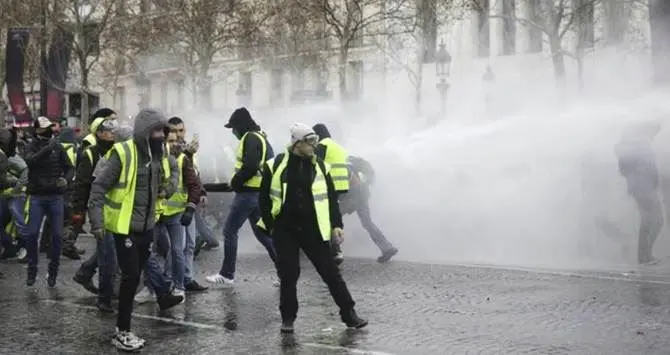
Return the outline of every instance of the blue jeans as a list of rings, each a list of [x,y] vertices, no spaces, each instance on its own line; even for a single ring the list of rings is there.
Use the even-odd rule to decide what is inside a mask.
[[[261,217],[258,201],[259,192],[242,192],[235,194],[230,208],[230,212],[225,222],[223,231],[224,239],[224,259],[219,274],[230,279],[234,279],[236,268],[236,262],[239,236],[238,233],[246,220],[248,220],[257,239],[266,249],[273,262],[276,262],[276,252],[271,238],[261,229],[256,224]]]
[[[164,270],[172,281],[176,289],[184,290],[185,259],[184,254],[186,241],[185,240],[185,228],[181,224],[181,219],[182,213],[171,216],[162,216],[157,224],[158,228],[158,239],[162,245],[166,246],[167,252],[165,256],[166,261]]]
[[[185,260],[184,279],[184,285],[188,285],[194,278],[194,253],[196,241],[196,222],[197,221],[193,220],[190,225],[186,226],[185,230],[186,234],[186,237],[184,253]]]
[[[144,272],[144,282],[145,286],[155,294],[157,298],[159,298],[169,293],[169,286],[160,265],[153,252],[149,257],[146,264]]]
[[[99,291],[98,298],[99,302],[107,303],[111,303],[113,293],[114,279],[117,272],[118,263],[117,262],[116,249],[114,235],[110,233],[106,233],[102,241],[98,240],[96,249],[97,265],[99,265],[99,272],[98,277]],[[93,273],[96,271],[93,268]]]
[[[203,214],[203,211],[197,211],[194,217],[197,234],[199,234],[200,238],[209,244],[216,245],[219,243],[212,230],[207,223]]]
[[[18,237],[14,240],[12,236],[8,235],[5,230],[5,225],[0,226],[0,234],[3,243],[13,244],[16,241],[17,245],[23,246],[23,241],[25,238],[26,231],[24,211],[25,203],[25,196],[15,196],[17,197],[12,197],[0,199],[0,221],[10,223],[15,223]]]
[[[35,277],[37,273],[38,257],[38,242],[40,227],[45,216],[51,220],[51,230],[52,234],[51,247],[51,258],[48,267],[48,272],[53,276],[57,275],[60,262],[61,248],[64,217],[64,201],[62,195],[46,195],[34,196],[29,196],[29,208],[27,228],[25,241],[28,258],[28,273],[29,277]]]

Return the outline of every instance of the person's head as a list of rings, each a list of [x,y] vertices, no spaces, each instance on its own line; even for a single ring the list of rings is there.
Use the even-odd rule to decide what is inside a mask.
[[[171,117],[168,121],[168,125],[171,133],[174,132],[179,140],[185,141],[186,132],[185,127],[185,125],[182,119],[178,117],[174,116],[175,117]]]
[[[115,142],[115,131],[117,127],[115,120],[111,119],[105,119],[98,125],[95,132],[96,138],[100,141],[111,142]]]
[[[90,117],[88,122],[89,126],[92,125],[93,121],[97,118],[114,119],[118,118],[117,117],[116,112],[113,110],[109,108],[102,108],[98,110]]]
[[[331,138],[331,134],[328,129],[326,125],[322,123],[318,123],[312,127],[314,131],[319,137],[320,141],[327,138]]]
[[[136,144],[143,145],[148,142],[152,153],[162,155],[164,142],[167,131],[167,119],[163,113],[159,110],[147,108],[142,110],[135,116],[133,139],[135,140]]]
[[[302,123],[295,123],[290,127],[291,143],[291,150],[294,154],[305,157],[310,157],[314,156],[314,152],[319,140],[319,138],[312,128]]]
[[[177,156],[183,152],[183,140],[179,138],[179,136],[176,132],[172,131],[171,130],[167,136],[166,142],[168,146],[170,154]]]
[[[36,136],[40,139],[50,139],[53,135],[54,131],[53,128],[55,124],[50,120],[47,117],[41,116],[34,121],[34,125]]]
[[[240,140],[244,134],[250,131],[257,131],[261,129],[252,118],[250,112],[246,108],[242,107],[235,110],[232,114],[228,123],[223,127],[231,128],[234,135]]]

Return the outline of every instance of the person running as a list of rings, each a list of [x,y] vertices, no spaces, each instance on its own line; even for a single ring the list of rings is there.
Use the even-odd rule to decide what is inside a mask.
[[[135,118],[133,139],[115,144],[107,154],[103,169],[94,178],[89,199],[89,215],[92,232],[98,239],[103,239],[104,232],[114,234],[117,259],[121,272],[121,279],[116,329],[112,344],[122,351],[135,351],[145,347],[146,341],[131,332],[131,317],[133,309],[133,299],[140,282],[141,274],[150,256],[150,249],[156,225],[156,203],[160,197],[159,190],[169,178],[169,162],[164,147],[167,118],[159,111],[152,109],[142,109]],[[164,302],[182,301],[183,297],[169,295]]]

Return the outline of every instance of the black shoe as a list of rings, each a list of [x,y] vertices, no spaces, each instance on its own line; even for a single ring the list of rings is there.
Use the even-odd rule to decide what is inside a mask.
[[[201,251],[203,247],[206,243],[204,240],[201,240],[197,242],[195,247],[194,250],[194,257],[197,257]]]
[[[105,313],[114,313],[114,310],[110,303],[101,301],[96,302],[96,306],[100,312]]]
[[[360,329],[368,325],[368,321],[363,319],[359,317],[353,309],[348,311],[341,313],[341,318],[348,328]]]
[[[377,262],[381,263],[385,263],[387,262],[394,256],[398,253],[398,249],[394,247],[392,247],[392,248],[388,250],[383,252],[381,256],[377,258]]]
[[[62,255],[72,260],[79,260],[81,259],[80,254],[79,254],[77,249],[75,248],[64,248],[62,252]]]
[[[181,296],[176,296],[171,294],[167,294],[159,298],[157,302],[161,311],[164,311],[180,304],[181,304],[185,297]]]
[[[283,334],[290,334],[294,333],[294,328],[293,321],[283,321],[281,326],[280,331]]]
[[[26,281],[26,285],[29,286],[33,286],[36,282],[36,273],[29,273]]]
[[[78,272],[72,277],[73,281],[79,284],[87,290],[92,293],[97,295],[99,293],[99,289],[94,285],[91,278],[87,278],[82,274]]]
[[[47,282],[48,286],[52,288],[56,286],[57,273],[55,272],[50,272],[47,276]]]
[[[208,289],[208,287],[201,285],[194,280],[193,280],[186,284],[185,287],[185,291],[194,292],[202,292]]]
[[[219,243],[206,243],[202,248],[207,251],[215,250],[221,247]]]

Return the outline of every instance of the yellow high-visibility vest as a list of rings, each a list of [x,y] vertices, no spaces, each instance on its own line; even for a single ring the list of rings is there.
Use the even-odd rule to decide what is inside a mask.
[[[312,184],[312,192],[319,231],[324,241],[329,241],[331,238],[331,228],[328,192],[325,176],[331,171],[329,164],[324,163],[325,172],[323,171],[315,156],[311,161],[315,168],[316,175]],[[278,156],[270,160],[266,163],[272,174],[270,193],[270,197],[272,202],[271,214],[273,219],[276,220],[281,211],[286,198],[287,187],[286,174],[282,174],[288,165],[288,150],[286,153]],[[257,222],[258,227],[267,230],[262,219]],[[276,169],[273,168],[277,165]]]
[[[184,187],[183,172],[184,160],[186,157],[184,153],[182,153],[177,157],[178,173],[178,183],[176,192],[168,199],[164,201],[164,205],[162,208],[162,215],[167,216],[172,216],[176,214],[184,212],[187,204],[188,199],[188,195]]]
[[[76,167],[76,156],[75,147],[73,143],[61,143],[61,145],[65,151],[67,155],[69,160],[73,167]]]
[[[341,192],[348,191],[350,187],[349,184],[349,176],[347,160],[348,160],[348,153],[345,148],[330,138],[325,138],[318,143],[326,148],[326,154],[323,160],[331,166],[331,176],[336,191]]]
[[[90,133],[84,137],[83,141],[87,142],[88,144],[88,146],[95,146],[97,143],[97,139],[94,133]]]
[[[254,188],[260,188],[262,176],[261,171],[263,165],[267,159],[267,143],[266,139],[264,135],[258,132],[251,131],[244,134],[240,140],[237,151],[236,157],[236,161],[234,167],[234,171],[235,175],[241,169],[243,165],[244,149],[244,143],[246,138],[249,134],[253,134],[257,136],[261,141],[262,147],[261,154],[261,162],[257,170],[256,175],[251,178],[242,185],[244,186]]]
[[[115,150],[118,155],[121,163],[121,170],[118,181],[105,195],[105,204],[103,209],[104,223],[105,229],[115,234],[128,235],[130,228],[134,204],[136,184],[138,160],[136,145],[132,139],[115,144],[106,155],[106,159],[110,159],[111,155]],[[167,157],[163,157],[161,162],[164,167],[169,165]],[[170,170],[163,168],[166,179],[169,179]]]
[[[105,117],[98,117],[91,123],[90,128],[90,133],[84,137],[83,141],[88,142],[89,146],[93,146],[97,145],[97,138],[95,134],[96,134],[97,130],[102,123],[103,122],[109,118]]]

